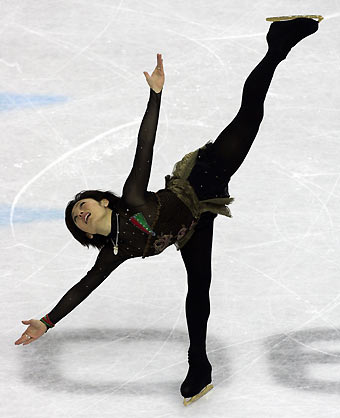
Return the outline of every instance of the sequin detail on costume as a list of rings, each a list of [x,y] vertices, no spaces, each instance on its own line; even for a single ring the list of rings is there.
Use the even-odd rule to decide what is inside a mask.
[[[129,220],[131,223],[142,231],[150,235],[155,236],[156,234],[150,227],[147,222],[142,212],[138,213],[129,218]]]
[[[157,254],[161,252],[172,243],[171,242],[173,236],[171,233],[167,235],[162,234],[153,244],[155,251],[156,255]]]
[[[187,228],[186,227],[182,227],[180,231],[179,231],[177,235],[176,240],[179,240],[184,237],[187,231]]]

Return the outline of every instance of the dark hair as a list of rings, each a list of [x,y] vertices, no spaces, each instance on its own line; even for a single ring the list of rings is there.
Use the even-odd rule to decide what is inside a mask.
[[[88,248],[91,246],[101,249],[106,243],[108,239],[107,237],[99,234],[93,234],[93,238],[91,239],[87,237],[85,232],[79,229],[74,222],[72,215],[72,211],[74,204],[83,199],[91,198],[99,202],[103,199],[107,199],[109,203],[108,207],[113,210],[120,212],[122,208],[122,201],[120,197],[116,196],[113,192],[109,191],[93,190],[85,190],[87,191],[82,191],[76,194],[73,200],[69,201],[66,207],[65,212],[65,222],[67,227],[75,239]]]

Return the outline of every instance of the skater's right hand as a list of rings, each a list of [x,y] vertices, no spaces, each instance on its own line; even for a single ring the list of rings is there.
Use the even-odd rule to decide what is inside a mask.
[[[23,320],[22,323],[26,325],[29,325],[25,332],[22,335],[15,343],[15,345],[19,345],[21,344],[26,345],[31,343],[39,338],[46,332],[47,328],[47,327],[44,323],[39,320],[33,319],[26,321]],[[31,337],[33,338],[27,338],[27,335]]]

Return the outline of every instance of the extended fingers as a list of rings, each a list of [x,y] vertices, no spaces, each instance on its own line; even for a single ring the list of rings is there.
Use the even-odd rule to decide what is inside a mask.
[[[22,338],[23,338],[23,345],[26,345],[31,343],[34,339],[34,338],[29,335],[30,334],[25,333]],[[31,338],[28,338],[29,337]]]
[[[161,54],[157,54],[157,68],[161,69],[162,71],[163,69],[163,61],[162,56]]]
[[[19,338],[15,343],[15,345],[19,345],[23,343],[23,345],[26,345],[32,341],[33,341],[33,337],[29,338],[26,336],[29,334],[25,333],[21,335],[23,336]]]
[[[23,345],[27,345],[31,343],[36,339],[33,338],[29,338],[31,339],[26,339],[25,343],[24,341],[23,344]]]

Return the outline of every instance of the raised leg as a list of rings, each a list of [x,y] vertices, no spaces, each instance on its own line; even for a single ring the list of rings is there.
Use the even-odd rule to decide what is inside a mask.
[[[278,55],[268,51],[266,55],[250,74],[246,80],[243,90],[241,106],[236,116],[230,124],[222,131],[214,142],[214,146],[219,163],[225,169],[226,178],[230,178],[237,170],[241,165],[249,151],[258,131],[264,115],[264,101],[276,68],[283,59]]]
[[[256,136],[264,114],[264,101],[276,68],[281,61],[285,59],[291,48],[295,46],[299,41],[317,31],[319,23],[312,19],[306,18],[299,18],[289,21],[272,23],[267,36],[268,50],[265,56],[248,77],[244,85],[241,106],[234,120],[223,130],[215,141],[213,145],[215,149],[218,163],[222,166],[225,172],[226,179],[229,179],[237,170],[245,159]]]

